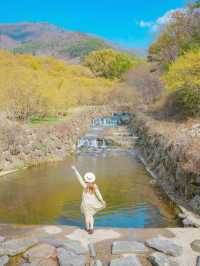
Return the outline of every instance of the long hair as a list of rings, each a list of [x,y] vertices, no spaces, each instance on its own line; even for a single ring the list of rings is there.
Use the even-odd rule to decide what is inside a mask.
[[[86,183],[87,187],[86,185],[86,192],[91,193],[91,194],[95,193],[96,186],[94,182],[91,183],[87,182]]]

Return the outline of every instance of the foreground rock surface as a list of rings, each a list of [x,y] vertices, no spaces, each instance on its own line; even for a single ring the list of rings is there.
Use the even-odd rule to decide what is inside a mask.
[[[156,237],[146,241],[147,246],[148,246],[154,249],[162,252],[168,255],[170,255],[176,257],[181,255],[183,251],[182,248],[171,241],[171,240],[160,237]]]
[[[157,252],[153,253],[153,254],[149,256],[149,260],[152,264],[154,266],[179,266],[179,264],[173,261],[167,256],[164,254]]]
[[[116,241],[113,243],[112,250],[112,254],[117,255],[125,253],[143,253],[149,250],[143,245],[145,244],[135,241]]]
[[[28,250],[23,256],[23,257],[27,259],[31,262],[35,260],[42,259],[47,259],[51,257],[54,257],[56,253],[56,249],[52,246],[47,244],[40,244]]]
[[[24,252],[29,248],[37,244],[39,242],[36,239],[32,238],[23,238],[19,239],[10,240],[3,242],[0,246],[0,255],[5,255],[14,256],[16,255]]]
[[[132,256],[129,256],[122,258],[112,260],[110,266],[142,266],[142,265],[139,260],[135,255],[130,255]]]
[[[78,255],[70,251],[67,251],[63,248],[57,248],[58,258],[60,266],[85,266],[86,261],[85,256],[81,255]]]

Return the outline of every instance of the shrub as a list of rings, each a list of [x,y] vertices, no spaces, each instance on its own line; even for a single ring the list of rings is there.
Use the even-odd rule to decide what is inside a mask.
[[[164,81],[165,81],[168,92],[173,94],[175,98],[175,103],[179,106],[181,111],[185,114],[192,115],[197,114],[200,110],[200,49],[191,51],[180,57],[170,66],[169,71],[164,77]]]
[[[95,75],[98,76],[108,78],[110,79],[121,78],[123,74],[127,72],[130,68],[137,64],[139,60],[136,58],[134,58],[125,53],[120,52],[110,49],[105,49],[103,50],[95,51],[91,53],[86,57],[84,62],[86,66],[88,66]]]
[[[107,100],[109,94],[112,90],[115,82],[102,78],[96,78],[89,69],[83,66],[78,66],[67,64],[66,62],[49,57],[39,57],[28,55],[15,55],[9,52],[4,51],[0,51],[0,111],[6,111],[11,116],[20,119],[26,119],[32,116],[36,116],[41,117],[55,115],[66,112],[66,109],[72,106],[83,105],[104,104]]]
[[[160,97],[163,87],[163,85],[160,78],[160,74],[158,72],[152,71],[152,67],[150,64],[144,63],[145,64],[141,64],[135,68],[130,70],[126,76],[126,81],[128,85],[132,87],[140,98],[143,103],[148,104],[152,103]]]

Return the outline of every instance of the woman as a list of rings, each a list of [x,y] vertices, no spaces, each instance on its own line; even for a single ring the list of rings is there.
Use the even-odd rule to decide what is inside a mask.
[[[94,230],[94,218],[93,216],[99,211],[106,207],[106,203],[103,199],[101,194],[96,184],[95,185],[95,180],[96,178],[94,174],[89,172],[84,175],[84,180],[82,177],[79,173],[75,166],[71,166],[77,176],[78,180],[83,188],[82,198],[81,207],[81,211],[84,215],[85,219],[86,230],[89,234],[93,234]]]

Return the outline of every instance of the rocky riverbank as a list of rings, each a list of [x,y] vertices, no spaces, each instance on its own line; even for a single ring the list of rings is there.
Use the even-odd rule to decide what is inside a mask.
[[[182,124],[173,128],[174,125],[167,122],[165,123],[157,121],[146,115],[141,113],[135,113],[130,126],[135,135],[138,137],[136,145],[138,152],[142,158],[149,170],[154,176],[158,184],[161,185],[170,197],[172,199],[182,205],[190,208],[198,214],[200,210],[200,155],[198,151],[200,136],[195,133],[198,126],[191,125],[189,128],[185,128]]]
[[[0,176],[15,170],[40,164],[45,162],[62,160],[69,154],[74,152],[77,139],[89,129],[92,119],[99,116],[109,115],[113,112],[114,108],[105,107],[99,106],[101,107],[84,107],[73,109],[72,113],[69,113],[65,120],[51,125],[40,125],[35,127],[31,127],[26,124],[20,124],[20,123],[11,121],[2,116],[0,118],[0,122],[1,126],[0,131]]]
[[[198,266],[200,246],[199,240],[200,236],[200,229],[192,228],[138,229],[102,228],[96,229],[93,235],[89,235],[83,230],[76,227],[60,226],[34,226],[0,225],[0,265],[19,266],[48,266],[96,266],[108,265],[115,266],[121,265],[148,266],[162,266],[166,265],[173,266]]]

